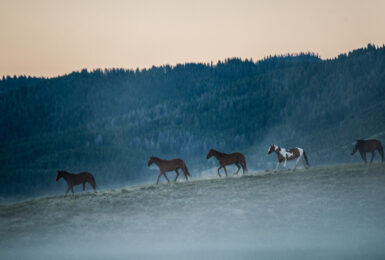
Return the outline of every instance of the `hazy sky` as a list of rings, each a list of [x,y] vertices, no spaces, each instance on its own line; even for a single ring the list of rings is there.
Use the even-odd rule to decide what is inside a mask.
[[[17,75],[54,76],[85,68],[89,69],[118,67],[129,68],[140,68],[158,65],[191,62],[214,62],[230,57],[252,58],[257,60],[269,55],[310,51],[318,53],[322,58],[328,58],[371,43],[381,45],[385,44],[385,0],[364,1],[352,0],[302,0],[257,0],[253,1],[243,0],[228,1],[224,0],[189,1],[177,0],[130,1],[116,0],[105,1],[97,0],[0,0],[0,75]]]

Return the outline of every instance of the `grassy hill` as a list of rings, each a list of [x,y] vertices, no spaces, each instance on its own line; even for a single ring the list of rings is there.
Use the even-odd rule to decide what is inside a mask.
[[[301,258],[322,259],[383,259],[385,254],[383,245],[385,226],[384,217],[385,187],[385,166],[377,163],[369,167],[359,164],[319,167],[293,172],[282,171],[275,173],[262,171],[249,173],[240,177],[218,178],[212,175],[195,176],[192,181],[167,184],[140,185],[101,190],[97,193],[80,193],[78,188],[75,195],[43,197],[6,205],[0,205],[0,259],[83,259],[87,258],[100,259],[155,259],[248,259],[252,258],[273,259],[297,259]]]

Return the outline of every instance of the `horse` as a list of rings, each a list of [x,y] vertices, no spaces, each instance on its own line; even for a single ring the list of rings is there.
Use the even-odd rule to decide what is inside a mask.
[[[281,162],[284,162],[284,168],[287,169],[286,167],[286,163],[288,160],[292,160],[297,158],[295,166],[293,170],[294,172],[299,162],[300,159],[307,170],[310,166],[307,156],[304,150],[298,147],[289,149],[278,147],[280,146],[274,145],[270,145],[268,152],[269,155],[273,152],[277,153],[278,162],[276,167],[274,171],[278,171],[277,170]],[[302,157],[304,157],[304,161],[303,159]]]
[[[351,154],[352,155],[354,155],[358,149],[359,151],[361,156],[366,165],[367,162],[366,157],[366,152],[371,152],[372,154],[372,156],[370,162],[371,164],[373,160],[375,155],[375,150],[379,150],[378,151],[381,156],[382,160],[383,163],[384,161],[384,156],[383,147],[380,141],[375,139],[371,139],[373,140],[358,140],[357,139],[356,144]]]
[[[188,180],[188,176],[191,177],[191,176],[187,168],[185,163],[182,159],[176,158],[177,159],[167,160],[161,159],[157,157],[151,156],[147,164],[149,166],[154,163],[157,165],[160,171],[156,184],[158,184],[160,179],[161,175],[165,175],[164,176],[168,182],[170,182],[166,174],[166,172],[174,171],[176,172],[176,176],[174,180],[175,183],[176,181],[179,176],[178,168],[182,170],[186,179],[187,180]]]
[[[218,173],[219,177],[221,177],[220,173],[220,169],[223,168],[225,172],[226,176],[228,176],[227,171],[225,166],[228,165],[235,164],[238,168],[235,174],[235,175],[239,175],[237,174],[242,166],[243,174],[248,171],[246,166],[246,162],[245,157],[243,154],[237,152],[229,154],[223,153],[220,152],[213,149],[210,149],[206,157],[208,159],[213,156],[218,160],[219,164]]]
[[[66,196],[70,189],[74,195],[73,186],[81,184],[83,185],[83,192],[85,189],[85,185],[87,181],[92,187],[95,193],[96,191],[96,183],[94,178],[92,174],[88,172],[81,172],[77,174],[70,173],[66,171],[58,170],[57,173],[56,181],[63,177],[63,178],[67,183],[67,189],[65,194]]]

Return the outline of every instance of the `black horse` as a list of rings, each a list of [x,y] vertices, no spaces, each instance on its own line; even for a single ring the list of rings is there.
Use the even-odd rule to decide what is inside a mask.
[[[358,140],[357,139],[356,144],[351,154],[352,156],[358,149],[359,151],[361,156],[365,163],[367,163],[366,156],[366,152],[370,152],[372,153],[372,157],[371,158],[370,163],[372,163],[375,153],[374,155],[375,150],[379,150],[378,151],[381,156],[382,160],[383,163],[384,161],[384,156],[383,147],[380,141],[376,140],[377,139],[373,139],[371,140]]]
[[[56,181],[57,181],[61,178],[65,178],[64,179],[67,183],[67,189],[65,195],[66,193],[66,196],[70,189],[73,195],[74,194],[73,187],[73,186],[81,184],[83,185],[83,192],[85,189],[85,185],[87,181],[92,187],[95,193],[96,191],[96,183],[94,178],[92,174],[87,172],[83,172],[76,174],[71,173],[64,171],[60,171],[60,169],[57,173]]]

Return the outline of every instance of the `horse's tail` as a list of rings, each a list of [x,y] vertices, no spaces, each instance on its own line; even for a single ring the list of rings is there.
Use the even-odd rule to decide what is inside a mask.
[[[243,169],[243,171],[247,173],[248,171],[246,164],[245,156],[244,158],[243,156],[241,163],[241,165]]]
[[[187,166],[185,164],[184,167],[184,171],[187,176],[192,177],[188,170]]]
[[[382,162],[384,162],[384,154],[383,147],[381,143],[382,142],[379,142],[378,149],[379,152],[382,158]]]
[[[309,168],[310,166],[310,165],[308,161],[307,155],[306,155],[305,151],[303,151],[303,155],[306,163]]]
[[[91,177],[92,185],[95,191],[96,191],[97,186],[94,176],[91,175]]]

